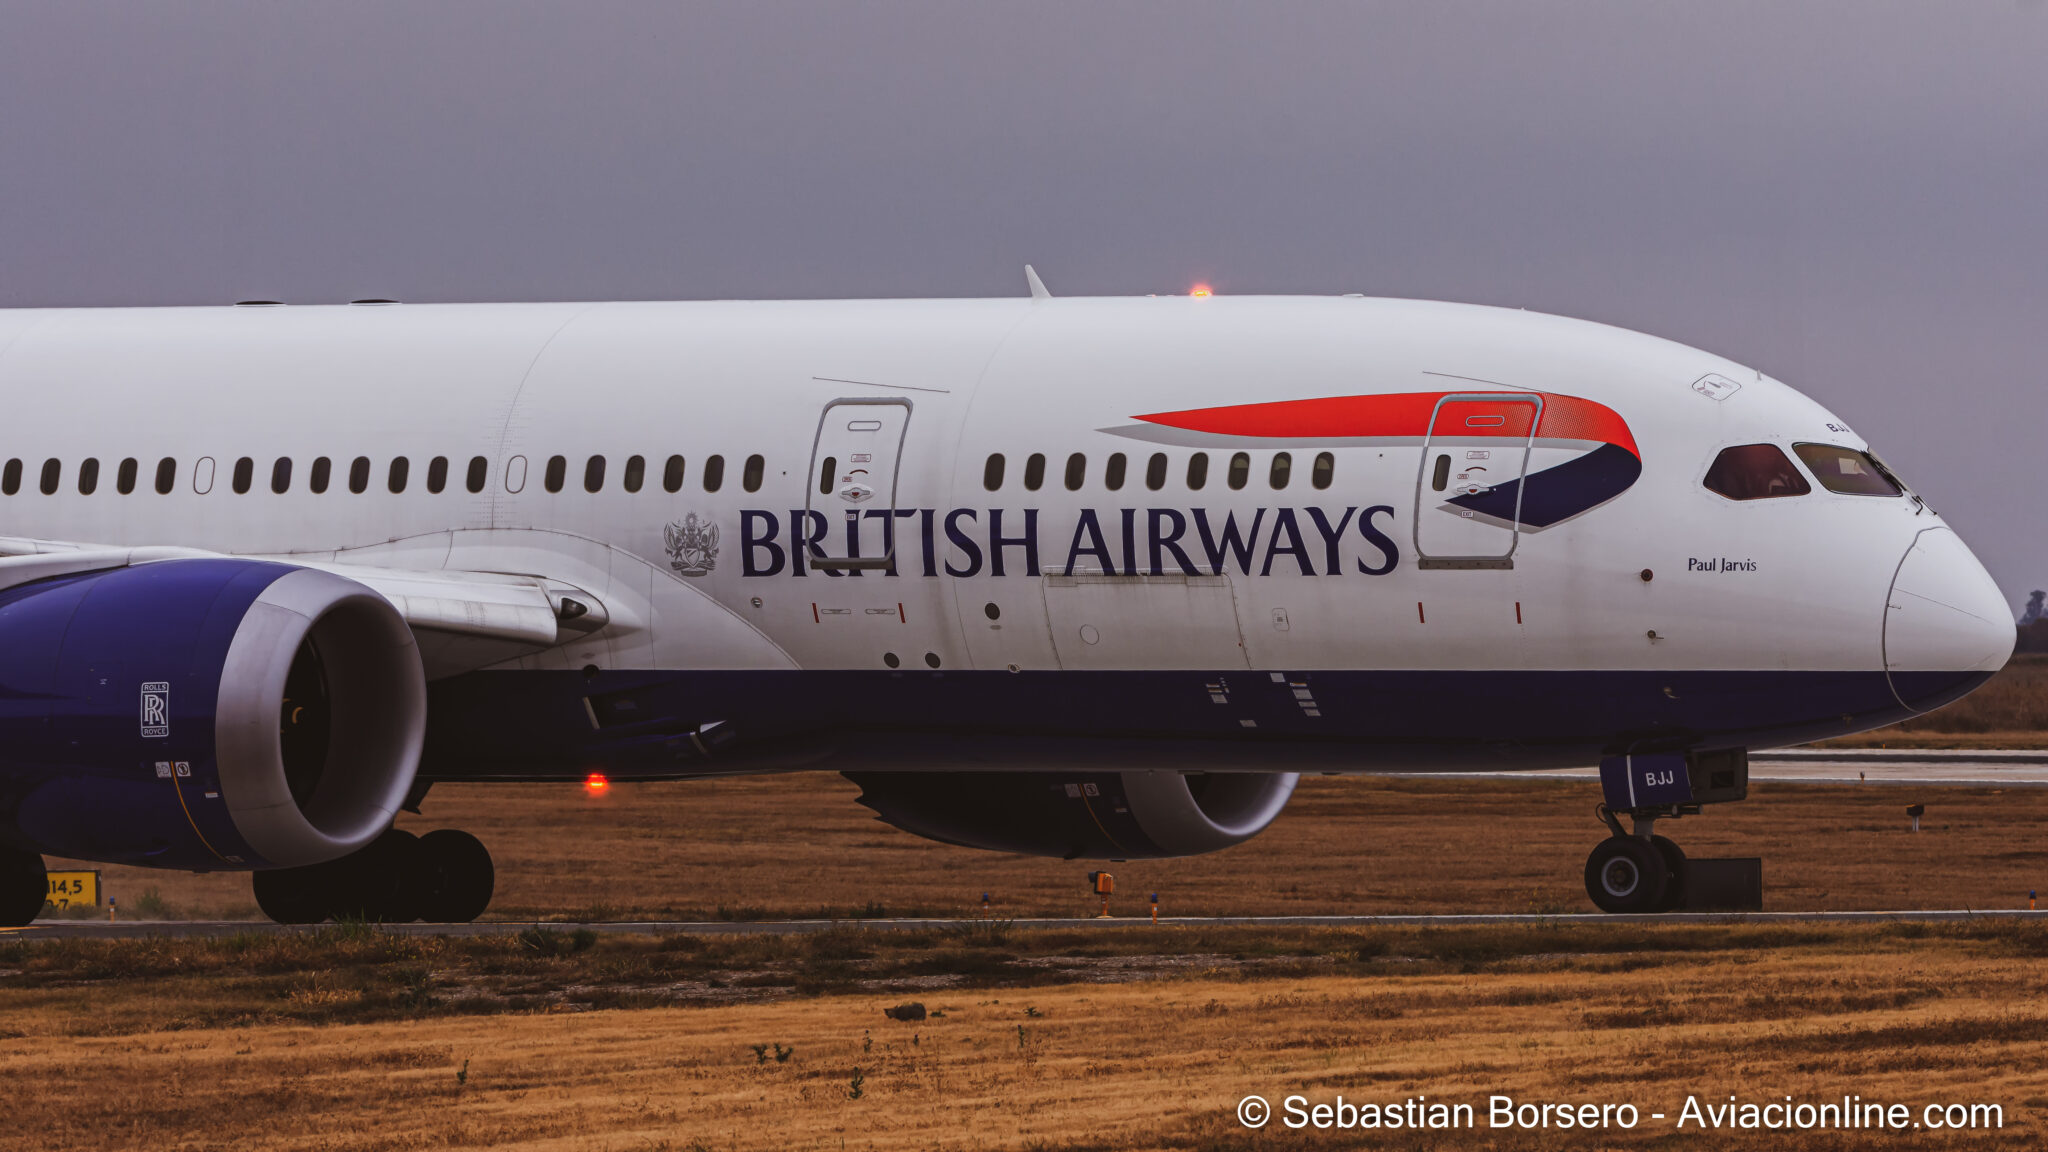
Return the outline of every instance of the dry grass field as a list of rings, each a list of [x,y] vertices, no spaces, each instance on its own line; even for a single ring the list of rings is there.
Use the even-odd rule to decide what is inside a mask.
[[[2017,654],[1996,676],[1975,692],[1949,707],[1887,728],[1827,742],[1828,746],[1914,748],[1929,747],[2048,748],[2048,654]]]
[[[1945,1148],[2041,1148],[2048,1119],[2048,924],[1997,919],[1939,926],[1587,924],[1483,928],[1014,930],[1001,918],[1092,913],[1082,877],[1094,864],[1002,856],[936,845],[875,822],[836,775],[618,787],[598,798],[568,786],[444,786],[405,827],[468,827],[493,847],[501,873],[494,918],[535,921],[976,914],[987,891],[998,919],[959,930],[891,932],[849,926],[810,936],[597,936],[555,927],[479,939],[396,936],[357,926],[214,939],[0,941],[0,1082],[12,1086],[0,1148],[286,1151],[496,1148],[646,1152],[746,1149],[1213,1149],[1862,1148],[1902,1141]],[[1579,871],[1599,830],[1592,782],[1312,777],[1273,828],[1236,849],[1188,860],[1119,864],[1116,912],[1142,917],[1155,889],[1168,915],[1587,910]],[[1695,855],[1762,855],[1770,909],[2023,908],[2028,888],[2048,889],[2048,790],[1762,785],[1749,800],[1664,828]],[[2002,1127],[1958,1133],[1677,1131],[1688,1095],[1703,1102],[1864,1101],[1998,1106]],[[1243,1129],[1232,1110],[1249,1094],[1392,1105],[1416,1096],[1475,1107],[1476,1131]],[[246,877],[105,869],[125,915],[254,916]],[[2048,686],[2048,663],[2020,663],[1943,721],[2006,747]],[[1494,1093],[1525,1102],[1636,1105],[1638,1126],[1595,1133],[1487,1128]],[[882,1010],[914,999],[930,1011],[921,1022],[891,1020]],[[1972,733],[1916,730],[1890,739],[1963,741]],[[1907,832],[1904,805],[1928,804],[1923,833]]]
[[[836,775],[810,775],[617,787],[598,800],[571,786],[460,786],[437,788],[408,827],[468,827],[492,846],[500,884],[490,916],[501,919],[748,919],[891,914],[978,915],[984,891],[1000,917],[1093,915],[1084,874],[1104,864],[999,855],[933,843],[881,824],[853,800],[858,791]],[[1581,880],[1585,855],[1603,831],[1591,815],[1599,793],[1594,782],[1310,777],[1273,827],[1243,845],[1205,857],[1109,865],[1119,885],[1112,912],[1142,917],[1155,890],[1166,915],[1591,911]],[[1918,789],[1894,786],[1829,787],[1759,784],[1749,800],[1661,827],[1694,855],[1755,855],[1764,858],[1767,909],[2024,908],[2028,889],[2048,890],[2048,789]],[[154,889],[160,908],[182,917],[255,917],[247,876],[107,868],[106,881],[125,918],[136,918],[138,897]],[[1917,800],[1930,806],[1923,833],[1911,835],[1902,807]]]
[[[1137,929],[1126,932],[836,932],[814,937],[420,939],[352,929],[225,940],[0,942],[0,1081],[13,1085],[0,1147],[27,1149],[510,1149],[654,1152],[707,1149],[1145,1149],[1687,1147],[1728,1148],[2038,1148],[2048,1116],[2048,1013],[2040,999],[2048,926],[2008,921],[1937,927],[1702,926],[1320,931]],[[1861,1099],[1889,1104],[1997,1104],[2002,1127],[1961,1133],[1677,1132],[1687,1095],[1718,1106],[1731,1094],[1752,1102]],[[1244,1130],[1232,1110],[1246,1094],[1388,1104],[1414,1097],[1475,1105],[1477,1132]],[[1488,1130],[1487,1098],[1498,1092],[1523,1102],[1635,1104],[1637,1128],[1587,1132]],[[915,999],[931,1012],[922,1022],[888,1020],[882,1009]]]

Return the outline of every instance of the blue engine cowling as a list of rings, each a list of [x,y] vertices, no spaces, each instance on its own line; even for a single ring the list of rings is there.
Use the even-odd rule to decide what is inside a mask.
[[[413,783],[425,727],[425,684],[411,630],[392,606],[365,586],[331,573],[262,561],[194,557],[50,578],[0,591],[0,839],[52,855],[198,871],[298,866],[335,858],[364,847],[387,828]]]

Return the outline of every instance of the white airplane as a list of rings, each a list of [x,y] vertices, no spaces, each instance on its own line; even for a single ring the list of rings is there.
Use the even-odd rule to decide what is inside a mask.
[[[885,822],[945,842],[1030,854],[1116,859],[1208,853],[1256,835],[1282,810],[1300,772],[1603,767],[1605,836],[1587,862],[1588,895],[1604,910],[1664,910],[1683,899],[1685,859],[1654,822],[1746,795],[1746,752],[1886,725],[1961,697],[2003,665],[2016,639],[2002,594],[1954,532],[1842,420],[1782,383],[1715,355],[1599,324],[1499,308],[1366,298],[1050,298],[1033,275],[1030,299],[34,310],[0,316],[0,923],[26,924],[44,899],[43,854],[168,868],[253,871],[259,905],[277,920],[475,918],[494,885],[489,853],[466,832],[392,830],[438,781],[654,780],[805,769],[842,770]]]

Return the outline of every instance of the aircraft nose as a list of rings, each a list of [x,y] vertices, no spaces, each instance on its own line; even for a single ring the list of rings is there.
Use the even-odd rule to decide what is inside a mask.
[[[2004,665],[2013,651],[2017,634],[2002,593],[1982,565],[1951,529],[1933,526],[1919,532],[1899,566],[1888,595],[1883,627],[1883,647],[1887,673],[1900,702],[1920,711],[1932,710],[1966,695]]]

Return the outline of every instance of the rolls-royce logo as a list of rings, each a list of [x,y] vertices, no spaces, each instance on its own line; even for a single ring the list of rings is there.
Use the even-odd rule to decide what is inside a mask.
[[[142,738],[164,738],[169,736],[168,715],[168,682],[146,682],[141,685],[140,716]]]
[[[719,530],[716,524],[690,513],[679,523],[671,523],[665,527],[665,542],[671,568],[685,577],[701,577],[715,569],[719,544]]]

